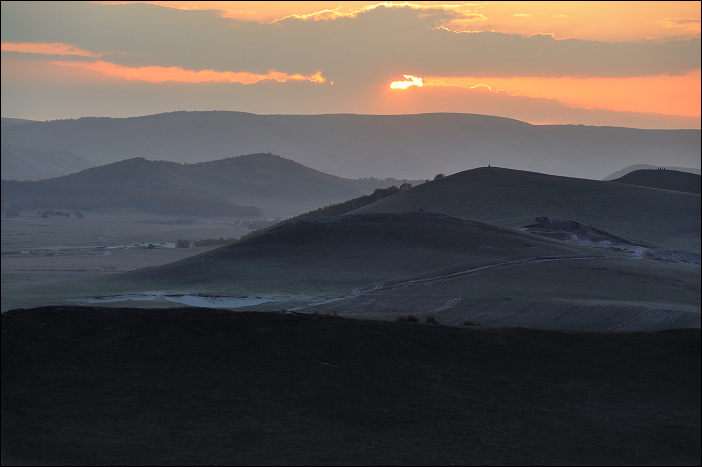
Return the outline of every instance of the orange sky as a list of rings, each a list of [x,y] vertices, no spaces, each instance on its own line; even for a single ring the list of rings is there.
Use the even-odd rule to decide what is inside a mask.
[[[90,83],[96,87],[122,81],[134,84],[134,96],[147,91],[138,83],[197,85],[229,83],[247,86],[228,89],[233,108],[262,113],[295,113],[294,98],[300,99],[300,109],[317,113],[379,111],[377,105],[362,106],[362,102],[375,103],[386,93],[379,85],[398,93],[380,110],[384,113],[446,111],[462,99],[467,113],[472,111],[469,91],[483,91],[482,96],[532,98],[536,104],[548,100],[568,108],[700,118],[700,89],[702,85],[699,66],[680,65],[688,52],[699,49],[700,28],[700,2],[386,2],[202,2],[90,2],[66,3],[66,18],[73,18],[83,29],[52,22],[54,15],[31,11],[31,2],[3,2],[3,18],[10,17],[5,4],[21,3],[28,23],[3,22],[2,52],[3,116],[21,116],[9,106],[22,104],[19,90],[32,84],[58,88],[63,83]],[[116,40],[108,34],[103,38],[91,22],[97,11],[131,6],[140,8],[145,22],[167,17],[148,28],[151,42],[132,41],[129,31]],[[188,34],[189,12],[216,10],[217,15],[193,15],[191,21],[220,35],[211,51],[199,45],[190,50],[167,25],[170,20]],[[499,41],[515,41],[514,36],[522,37],[519,47],[543,48],[523,64],[543,60],[542,76],[535,76],[518,64],[522,56],[509,57],[510,48]],[[456,98],[446,103],[415,99],[415,107],[390,104],[405,96],[429,96],[437,87],[445,87]],[[303,81],[311,86],[297,87],[288,99],[269,99],[259,86],[268,81],[284,86]],[[579,53],[594,65],[586,73],[570,70],[556,53]],[[630,62],[608,73],[604,64],[623,47],[633,50]],[[454,56],[454,41],[471,44],[464,55]],[[298,42],[300,59],[284,51],[286,44]],[[660,52],[674,43],[681,43],[681,52]],[[431,48],[413,35],[424,37],[433,31]],[[251,30],[254,38],[247,41],[227,33],[244,34]],[[148,3],[168,8],[144,10],[138,3]],[[534,122],[544,120],[516,114],[511,116]],[[502,62],[491,53],[508,53]],[[221,18],[235,22],[222,28]],[[319,53],[305,53],[312,44]],[[347,40],[343,37],[349,31],[358,31]],[[480,41],[487,41],[483,50],[476,48]],[[211,32],[204,28],[200,34],[206,36]],[[335,99],[330,87],[338,88]],[[175,17],[167,12],[182,11]]]
[[[534,2],[514,1],[480,2],[443,1],[379,2],[357,1],[264,1],[150,1],[146,2],[100,2],[105,4],[128,3],[149,3],[181,9],[197,10],[218,9],[226,17],[263,22],[269,22],[289,16],[309,17],[310,19],[352,15],[356,12],[378,4],[410,4],[419,7],[432,7],[441,6],[459,11],[474,12],[481,17],[468,20],[457,20],[448,26],[453,30],[471,31],[484,30],[529,35],[537,33],[553,34],[560,39],[574,37],[591,40],[634,41],[667,37],[673,35],[692,35],[700,33],[700,1],[671,1],[663,2],[641,1],[538,1]]]
[[[441,77],[431,76],[414,78],[422,87],[453,86],[470,89],[475,89],[481,87],[490,92],[505,92],[512,96],[519,95],[558,100],[564,104],[588,108],[599,108],[616,111],[653,112],[671,115],[682,115],[692,117],[700,117],[700,70],[680,76],[659,75],[647,77],[615,78],[583,78],[567,77],[553,78],[531,77],[504,78],[498,77]],[[406,79],[391,83],[391,88],[401,90],[413,85],[411,75],[407,75]],[[395,83],[407,83],[403,86],[393,85]]]

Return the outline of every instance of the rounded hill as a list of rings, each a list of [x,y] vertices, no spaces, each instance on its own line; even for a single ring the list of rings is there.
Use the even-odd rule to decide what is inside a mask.
[[[376,281],[464,263],[477,265],[507,259],[530,257],[537,255],[565,255],[582,254],[582,248],[528,233],[438,213],[420,212],[364,214],[314,218],[285,223],[208,252],[166,265],[127,273],[130,281],[181,287],[198,285],[206,287],[230,284],[233,290],[246,284],[259,290],[270,287],[291,292],[306,290],[348,289]]]
[[[632,185],[691,193],[701,194],[702,190],[702,176],[692,173],[666,169],[654,170],[640,170],[634,171],[612,181]]]
[[[549,175],[532,172],[492,167],[484,167],[454,174],[403,191],[351,212],[356,213],[404,212],[420,210],[438,212],[514,228],[521,228],[534,222],[535,218],[545,216],[570,219],[630,240],[671,249],[682,249],[700,253],[700,194],[658,190],[626,184]]]

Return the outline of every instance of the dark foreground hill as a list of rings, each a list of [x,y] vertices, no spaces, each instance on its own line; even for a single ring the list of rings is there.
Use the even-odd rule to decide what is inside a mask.
[[[16,147],[68,151],[99,165],[135,157],[191,163],[222,159],[234,155],[267,152],[281,155],[326,173],[348,178],[364,177],[426,179],[438,173],[450,174],[478,166],[494,165],[568,176],[598,179],[633,164],[645,164],[699,168],[700,130],[653,130],[575,125],[533,125],[513,119],[485,115],[446,113],[407,115],[259,115],[241,112],[215,111],[211,112],[176,112],[128,118],[87,118],[28,123],[2,128],[2,143]]]
[[[642,186],[646,187],[701,194],[702,190],[702,175],[672,170],[638,170],[629,173],[612,181],[615,182]]]
[[[320,315],[217,311],[191,308],[150,310],[53,307],[12,311],[2,314],[2,465],[700,465],[700,329],[641,333],[584,333],[474,327],[449,327],[424,324],[351,320]]]

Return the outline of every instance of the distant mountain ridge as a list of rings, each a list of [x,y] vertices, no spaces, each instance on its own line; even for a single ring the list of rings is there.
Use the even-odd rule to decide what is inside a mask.
[[[52,179],[30,182],[2,181],[3,208],[25,209],[42,207],[80,209],[88,209],[129,206],[150,212],[210,216],[224,215],[286,217],[367,194],[377,188],[403,182],[395,180],[352,180],[325,174],[274,154],[252,154],[190,165],[167,161],[150,161],[143,158],[132,158]]]
[[[87,118],[7,125],[2,128],[2,144],[23,148],[67,151],[98,165],[136,157],[189,163],[223,159],[234,155],[271,152],[324,172],[346,178],[376,177],[381,178],[429,179],[438,173],[450,174],[489,164],[558,175],[600,179],[624,167],[639,163],[697,168],[700,163],[700,130],[644,130],[627,128],[572,125],[533,125],[513,119],[482,115],[442,113],[406,115],[366,115],[344,114],[314,115],[259,115],[241,112],[209,111],[205,112],[176,112],[129,118]]]
[[[35,120],[31,120],[15,118],[10,118],[2,117],[0,120],[0,127],[4,128],[6,127],[18,125],[28,123],[36,122]]]
[[[66,151],[45,149],[21,148],[3,145],[1,151],[1,163],[0,168],[2,180],[32,181],[58,177],[83,170],[94,166],[82,157]]]

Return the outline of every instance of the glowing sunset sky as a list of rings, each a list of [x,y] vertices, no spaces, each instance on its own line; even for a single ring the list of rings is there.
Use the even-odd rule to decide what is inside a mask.
[[[503,116],[533,123],[563,123],[651,128],[700,128],[700,2],[310,2],[44,2],[2,1],[2,84],[1,115],[7,117],[46,120],[92,116],[127,117],[181,110],[233,110],[264,114],[323,114],[330,113],[387,114],[439,112],[460,112]]]

